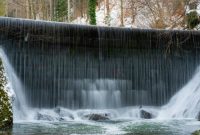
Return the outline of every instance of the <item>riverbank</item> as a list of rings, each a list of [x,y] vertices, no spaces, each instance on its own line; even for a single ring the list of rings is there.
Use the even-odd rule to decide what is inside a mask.
[[[11,103],[10,99],[7,93],[6,86],[7,85],[7,81],[4,70],[2,61],[0,59],[0,129],[8,129],[12,128],[13,124],[13,115]]]
[[[196,131],[191,135],[200,135],[200,130],[196,130],[198,131]]]

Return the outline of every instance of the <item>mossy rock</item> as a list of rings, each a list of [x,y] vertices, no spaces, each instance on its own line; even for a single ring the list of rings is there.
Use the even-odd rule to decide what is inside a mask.
[[[7,129],[12,128],[13,122],[13,116],[11,104],[10,100],[6,92],[6,87],[5,87],[7,83],[6,78],[4,72],[2,61],[0,59],[0,127],[1,131],[3,129]]]
[[[200,135],[200,130],[199,130],[197,132],[196,130],[193,134],[192,132],[192,135]]]

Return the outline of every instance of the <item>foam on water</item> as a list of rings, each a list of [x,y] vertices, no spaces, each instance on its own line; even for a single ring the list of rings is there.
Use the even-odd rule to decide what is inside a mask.
[[[137,107],[130,107],[114,109],[84,109],[72,110],[59,107],[61,108],[49,109],[39,109],[29,108],[29,110],[26,110],[27,115],[28,114],[23,120],[18,119],[17,118],[15,122],[35,122],[39,121],[50,122],[55,122],[80,121],[87,121],[90,119],[86,116],[88,116],[92,114],[96,114],[104,116],[105,115],[111,120],[132,120],[141,119],[140,112],[141,108]],[[160,108],[152,107],[143,107],[142,109],[147,111],[151,113],[153,116],[157,116],[159,109]]]
[[[199,67],[191,80],[178,92],[173,96],[167,105],[163,106],[159,114],[158,118],[195,118],[197,117],[199,112],[200,112],[200,67]]]

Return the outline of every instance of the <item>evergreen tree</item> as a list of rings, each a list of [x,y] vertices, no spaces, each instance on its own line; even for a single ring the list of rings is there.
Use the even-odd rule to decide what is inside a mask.
[[[57,0],[56,3],[55,11],[55,15],[54,20],[56,21],[60,21],[61,22],[66,20],[67,18],[67,13],[68,15],[67,11],[68,13],[67,6],[67,1],[65,0]]]
[[[195,11],[193,11],[187,14],[187,25],[189,29],[193,29],[194,28],[200,23],[198,13]]]
[[[89,0],[88,9],[89,7],[88,11],[89,19],[89,23],[92,25],[96,25],[96,0]]]

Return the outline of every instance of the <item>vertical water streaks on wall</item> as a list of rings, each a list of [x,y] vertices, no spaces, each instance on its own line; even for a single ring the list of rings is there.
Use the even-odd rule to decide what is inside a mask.
[[[25,20],[6,18],[0,18],[0,42],[12,65],[25,88],[24,93],[30,107],[44,108],[42,107],[51,108],[61,106],[71,108],[112,108],[137,105],[151,105],[155,106],[165,104],[176,91],[183,87],[186,82],[190,80],[195,70],[200,63],[199,42],[199,32],[185,31],[146,30],[133,29],[127,28],[100,27],[76,25],[60,23]]]

